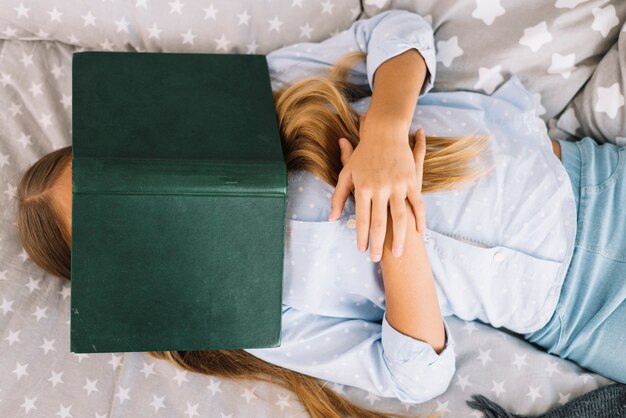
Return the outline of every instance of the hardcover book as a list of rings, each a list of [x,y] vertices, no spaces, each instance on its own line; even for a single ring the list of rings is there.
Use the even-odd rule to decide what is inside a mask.
[[[85,51],[73,54],[72,179],[72,233],[70,350],[75,353],[264,348],[280,346],[287,176],[265,55],[110,52]]]

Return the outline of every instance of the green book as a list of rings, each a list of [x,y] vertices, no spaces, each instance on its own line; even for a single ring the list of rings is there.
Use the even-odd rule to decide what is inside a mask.
[[[230,349],[278,347],[280,343],[287,177],[266,58],[262,55],[110,52],[87,51],[73,54],[72,72],[73,106],[72,208],[71,353]]]

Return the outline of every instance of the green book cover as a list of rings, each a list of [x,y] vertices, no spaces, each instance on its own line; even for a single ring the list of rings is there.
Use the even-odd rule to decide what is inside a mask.
[[[287,176],[265,55],[109,52],[86,51],[73,54],[72,176],[71,353],[267,348],[280,345]]]

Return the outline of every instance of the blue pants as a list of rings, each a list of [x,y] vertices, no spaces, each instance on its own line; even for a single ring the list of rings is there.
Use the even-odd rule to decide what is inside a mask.
[[[622,383],[626,382],[626,147],[619,147],[610,143],[599,145],[589,137],[577,142],[560,141],[562,161],[570,177],[577,205],[577,231],[574,253],[555,312],[549,322],[542,329],[523,335],[527,340],[545,348],[548,352],[573,361],[585,368]]]

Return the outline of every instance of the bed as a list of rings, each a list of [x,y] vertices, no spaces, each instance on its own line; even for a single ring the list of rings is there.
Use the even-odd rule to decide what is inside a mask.
[[[87,50],[158,52],[267,53],[282,46],[299,42],[317,42],[348,28],[356,19],[364,19],[388,9],[412,10],[427,18],[435,30],[438,64],[435,91],[472,90],[489,94],[514,73],[535,96],[537,108],[552,137],[574,140],[589,135],[601,142],[609,141],[622,144],[626,141],[626,114],[624,106],[626,71],[626,2],[615,0],[530,0],[522,3],[509,0],[422,0],[418,1],[356,0],[314,2],[301,0],[227,1],[176,0],[171,2],[102,0],[89,2],[5,0],[0,5],[0,176],[2,219],[0,250],[0,416],[58,417],[304,417],[309,415],[294,394],[273,384],[249,380],[235,381],[191,373],[142,353],[73,354],[69,352],[70,285],[44,272],[31,261],[19,243],[15,221],[17,182],[24,170],[44,154],[71,143],[72,100],[71,81],[72,52]],[[448,322],[457,342],[457,371],[446,393],[417,406],[391,398],[381,398],[357,388],[329,383],[331,387],[365,408],[411,416],[481,417],[464,403],[473,394],[483,394],[515,414],[538,414],[613,382],[542,351],[514,335],[476,321],[470,323],[451,316]]]

